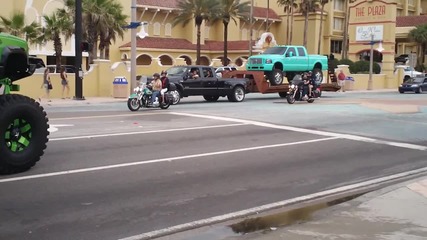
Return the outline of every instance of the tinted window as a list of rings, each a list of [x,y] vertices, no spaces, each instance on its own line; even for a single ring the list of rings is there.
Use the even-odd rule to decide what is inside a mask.
[[[409,83],[422,83],[424,80],[424,78],[412,78],[407,81]]]
[[[186,72],[187,68],[185,67],[174,67],[167,69],[167,74],[170,75],[181,75]]]
[[[298,55],[301,56],[306,56],[304,48],[300,47],[298,49]]]
[[[293,48],[289,48],[289,51],[288,49],[287,54],[289,54],[289,56],[290,56],[292,52],[292,56],[297,56],[296,53],[296,52],[295,48],[291,47]]]
[[[272,47],[267,49],[261,54],[273,54],[282,55],[286,52],[287,48],[288,47]]]

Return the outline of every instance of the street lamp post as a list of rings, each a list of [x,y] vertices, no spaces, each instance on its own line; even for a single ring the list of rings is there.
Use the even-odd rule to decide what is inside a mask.
[[[254,0],[251,0],[250,13],[250,31],[249,48],[249,57],[252,56],[252,46],[253,30],[253,12],[254,4]]]
[[[132,27],[134,28],[131,28],[131,62],[130,81],[131,89],[134,89],[136,85],[136,34],[137,32],[136,27]],[[131,24],[136,22],[136,0],[132,0],[131,5]]]
[[[75,95],[73,99],[76,100],[86,100],[83,96],[83,82],[82,59],[82,51],[81,47],[82,39],[82,0],[76,0],[75,4],[75,34],[74,32],[75,38],[75,69],[77,70],[75,74]]]

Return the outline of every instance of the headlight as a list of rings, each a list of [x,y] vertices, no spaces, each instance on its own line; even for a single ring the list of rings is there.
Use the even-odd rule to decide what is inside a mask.
[[[419,87],[419,85],[418,84],[414,84],[410,87]]]
[[[134,92],[139,92],[140,91],[140,87],[136,87],[135,89],[134,87]]]
[[[295,89],[296,86],[293,84],[291,86],[290,84],[290,89]]]
[[[402,84],[398,85],[401,87],[402,87]]]
[[[269,64],[273,63],[272,62],[272,59],[266,59],[266,63]]]

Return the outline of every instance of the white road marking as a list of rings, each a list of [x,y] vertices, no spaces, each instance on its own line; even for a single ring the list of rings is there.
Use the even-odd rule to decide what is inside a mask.
[[[178,225],[137,235],[119,239],[120,240],[143,240],[158,237],[183,231],[213,224],[247,216],[256,214],[270,210],[279,208],[299,203],[327,197],[333,195],[359,189],[362,188],[380,184],[406,177],[416,175],[427,171],[427,167],[392,175],[362,182],[348,185],[307,195],[302,196],[286,200],[264,205],[244,210],[213,217]]]
[[[427,146],[418,145],[409,143],[389,141],[360,136],[348,134],[335,133],[331,132],[315,130],[288,126],[279,125],[250,120],[246,120],[226,117],[213,116],[196,114],[185,113],[171,112],[167,113],[177,115],[183,116],[203,118],[223,121],[234,122],[249,124],[262,127],[279,129],[291,131],[311,134],[330,137],[334,137],[357,141],[379,144],[388,145],[403,148],[426,151],[427,150]]]
[[[143,134],[156,133],[169,132],[180,131],[197,130],[204,129],[221,128],[239,126],[246,125],[248,124],[241,123],[238,123],[234,124],[218,125],[210,126],[206,126],[187,128],[166,129],[160,130],[162,129],[156,130],[142,131],[132,132],[112,133],[108,134],[88,135],[70,137],[54,138],[49,139],[49,141],[58,141],[71,140],[84,139],[88,139],[106,137],[121,136],[132,135]]]
[[[327,138],[315,139],[288,143],[276,144],[236,149],[220,151],[205,153],[189,155],[173,157],[157,159],[136,162],[126,163],[96,167],[86,168],[81,169],[71,170],[56,172],[41,174],[31,175],[19,177],[0,179],[0,183],[11,182],[32,179],[43,178],[62,175],[66,175],[80,173],[91,172],[110,169],[128,167],[130,166],[143,165],[164,162],[169,162],[194,158],[209,157],[209,156],[220,155],[250,151],[260,150],[272,148],[291,146],[317,142],[327,141],[337,139],[336,137],[329,137]]]
[[[50,124],[49,127],[48,131],[51,133],[58,131],[58,127],[64,127],[75,126],[71,124]]]

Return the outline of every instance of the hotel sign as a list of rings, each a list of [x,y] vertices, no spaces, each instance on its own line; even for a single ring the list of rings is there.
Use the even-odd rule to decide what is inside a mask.
[[[384,26],[382,25],[373,25],[369,26],[357,26],[356,29],[356,41],[371,41],[371,36],[373,33],[374,37],[374,41],[379,41],[383,40],[383,34]]]
[[[390,11],[385,4],[381,3],[376,3],[372,4],[364,4],[360,6],[355,7],[352,14],[354,14],[356,20],[361,21],[365,21],[382,20],[386,19],[389,14],[390,14]]]

